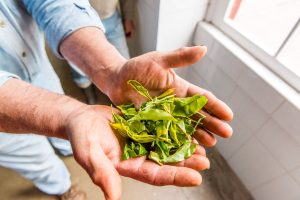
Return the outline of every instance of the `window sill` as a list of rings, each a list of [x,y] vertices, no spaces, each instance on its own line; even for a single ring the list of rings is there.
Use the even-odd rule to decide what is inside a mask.
[[[213,25],[205,22],[199,22],[195,35],[194,40],[194,44],[201,44],[203,43],[207,45],[209,49],[212,48],[213,42],[216,41],[224,47],[244,64],[244,65],[255,73],[288,101],[299,109],[300,109],[300,96],[298,92],[270,70],[265,65],[260,62],[253,56],[232,40]],[[209,34],[210,37],[203,37],[203,33],[203,31]],[[203,41],[203,38],[206,40],[208,41]]]

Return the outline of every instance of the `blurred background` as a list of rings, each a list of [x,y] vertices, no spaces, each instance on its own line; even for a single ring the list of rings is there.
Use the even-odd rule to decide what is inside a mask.
[[[300,38],[300,0],[294,0],[184,0],[136,0],[133,8],[135,29],[131,37],[127,39],[131,57],[154,50],[163,51],[173,50],[181,47],[195,45],[206,45],[208,49],[207,55],[195,65],[177,70],[178,74],[192,83],[211,91],[221,99],[230,105],[234,112],[235,118],[231,124],[234,131],[232,138],[224,140],[219,138],[216,148],[207,149],[208,156],[211,160],[211,168],[203,173],[203,185],[194,188],[156,187],[141,183],[123,177],[123,194],[122,199],[129,200],[147,199],[198,200],[300,200]],[[43,199],[56,199],[40,192],[29,182],[10,170],[0,168],[0,191],[0,200]],[[85,95],[72,80],[70,69],[65,61],[57,60],[48,50],[50,59],[60,77],[66,94],[82,101],[86,101]],[[71,156],[63,159],[70,170],[74,181],[88,193],[89,199],[104,199],[100,190],[94,186],[87,175]],[[109,99],[97,90],[97,103],[110,105]]]

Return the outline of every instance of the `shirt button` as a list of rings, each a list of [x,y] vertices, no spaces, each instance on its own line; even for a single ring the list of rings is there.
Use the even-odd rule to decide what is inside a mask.
[[[22,57],[26,57],[26,52],[24,50],[22,53]]]

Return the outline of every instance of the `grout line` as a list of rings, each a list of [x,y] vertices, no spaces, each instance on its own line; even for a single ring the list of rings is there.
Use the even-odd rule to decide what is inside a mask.
[[[300,181],[295,178],[291,173],[292,173],[292,171],[299,169],[299,168],[300,167],[296,168],[287,172],[287,173],[291,178],[292,179],[299,185],[300,188]]]
[[[288,134],[290,137],[296,141],[296,143],[300,145],[300,144],[296,138],[288,131],[279,123],[278,122],[273,116],[274,113],[279,110],[282,105],[283,107],[283,104],[287,103],[292,104],[288,101],[286,100],[285,99],[271,115],[271,119],[275,122],[276,122],[277,125],[283,130],[284,130],[284,132]],[[300,111],[299,112],[300,114]]]
[[[278,161],[265,145],[258,139],[256,135],[253,136],[257,139],[257,140],[264,148],[269,154],[270,152],[271,157],[275,160],[278,165],[280,165],[284,172],[270,179],[265,181],[259,185],[252,188],[251,191],[255,190],[259,187],[261,187],[268,184],[269,183],[282,176],[286,174],[288,174],[288,172],[285,168],[282,163]]]

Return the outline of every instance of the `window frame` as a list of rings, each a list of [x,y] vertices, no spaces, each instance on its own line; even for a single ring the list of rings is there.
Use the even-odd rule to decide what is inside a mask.
[[[299,93],[300,91],[300,79],[295,73],[291,71],[281,63],[274,57],[266,53],[263,49],[247,38],[227,23],[225,22],[224,17],[226,14],[227,8],[232,0],[210,0],[210,2],[205,19],[205,21],[211,23],[233,40],[237,43],[244,49],[248,52],[264,65],[292,87]]]

